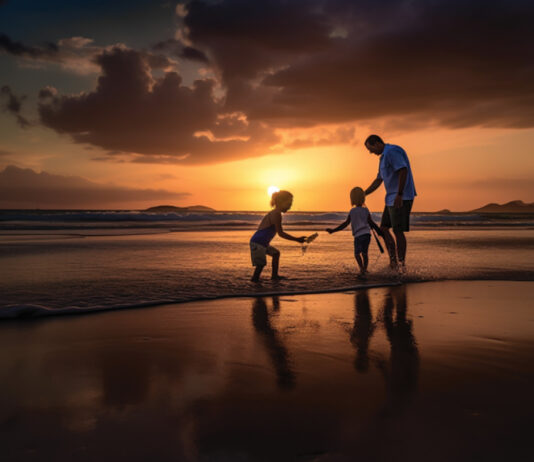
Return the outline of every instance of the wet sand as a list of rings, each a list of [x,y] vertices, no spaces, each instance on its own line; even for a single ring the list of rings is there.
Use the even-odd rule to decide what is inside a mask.
[[[316,461],[391,460],[430,461],[523,460],[531,457],[531,418],[534,412],[532,393],[534,382],[534,282],[449,281],[370,289],[354,292],[208,301],[83,316],[3,323],[0,327],[0,441],[3,461],[21,460],[236,461],[312,460]]]

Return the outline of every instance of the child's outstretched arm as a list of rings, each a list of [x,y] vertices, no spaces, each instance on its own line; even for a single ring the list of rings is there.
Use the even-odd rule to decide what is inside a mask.
[[[382,236],[382,232],[379,226],[375,223],[370,214],[369,213],[368,219],[368,223],[372,229],[374,229],[377,233],[378,235]]]
[[[283,230],[281,217],[281,213],[276,211],[271,212],[273,213],[274,222],[276,229],[277,233],[280,237],[285,239],[302,243],[304,243],[306,239],[306,236],[302,236],[297,238],[287,233]]]
[[[346,220],[341,224],[335,228],[327,228],[326,231],[330,234],[337,232],[344,229],[345,228],[350,224],[350,215],[348,215]]]

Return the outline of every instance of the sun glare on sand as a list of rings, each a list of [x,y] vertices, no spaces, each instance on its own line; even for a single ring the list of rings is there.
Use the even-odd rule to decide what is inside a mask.
[[[275,186],[269,186],[267,190],[269,196],[272,196],[272,194],[279,191],[279,188]]]

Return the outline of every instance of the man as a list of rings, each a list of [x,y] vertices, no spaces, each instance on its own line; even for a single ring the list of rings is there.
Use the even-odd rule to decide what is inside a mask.
[[[383,182],[386,190],[385,205],[380,226],[384,237],[390,258],[390,264],[392,268],[397,268],[404,272],[405,267],[406,243],[405,232],[409,232],[409,222],[411,210],[416,193],[410,164],[405,151],[399,146],[384,143],[378,135],[370,135],[364,143],[370,153],[380,156],[378,175],[371,185],[365,191],[365,195],[372,194]],[[395,238],[389,232],[392,227]]]

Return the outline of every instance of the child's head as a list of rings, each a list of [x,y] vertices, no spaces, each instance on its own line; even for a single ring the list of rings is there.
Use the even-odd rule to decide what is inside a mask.
[[[350,195],[351,204],[357,206],[362,206],[365,202],[365,193],[362,188],[358,187],[356,187],[351,190]]]
[[[272,194],[271,201],[271,206],[275,207],[284,212],[290,209],[292,204],[293,199],[293,195],[289,191],[281,190]]]

